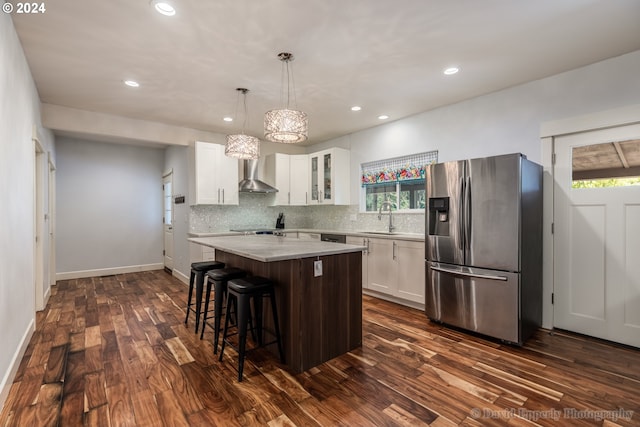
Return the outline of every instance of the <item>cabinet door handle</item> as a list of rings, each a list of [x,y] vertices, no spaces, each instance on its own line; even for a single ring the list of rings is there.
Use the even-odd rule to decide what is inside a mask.
[[[222,202],[224,205],[225,201],[224,192],[224,187],[222,190]]]
[[[218,203],[220,203],[220,188],[218,188],[217,193],[217,197],[218,195],[217,200],[218,198]]]
[[[322,203],[322,191],[318,191],[318,203]]]
[[[308,192],[305,192],[305,205],[308,204]]]
[[[393,260],[396,260],[396,242],[394,241],[392,245],[392,252]]]
[[[288,204],[291,204],[291,195],[289,191],[288,194]]]

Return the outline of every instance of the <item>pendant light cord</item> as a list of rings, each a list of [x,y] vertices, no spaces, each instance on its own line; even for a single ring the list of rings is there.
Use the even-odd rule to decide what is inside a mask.
[[[237,93],[235,113],[235,118],[238,118],[239,104],[240,95],[242,92],[243,98],[243,110],[244,114],[241,131],[241,134],[245,134],[245,130],[248,126],[249,121],[248,116],[247,96],[248,89],[242,88],[237,88]]]
[[[244,118],[242,128],[242,132],[244,135],[245,131],[245,130],[248,126],[248,117],[247,96],[247,91],[246,88],[243,92],[243,98],[244,114]]]
[[[281,85],[281,104],[285,105],[286,109],[290,109],[291,93],[291,86],[293,86],[293,94],[294,108],[297,108],[297,100],[295,88],[295,83],[293,74],[292,69],[290,72],[290,63],[294,56],[287,54],[289,56],[281,56],[280,58],[282,62]],[[286,87],[286,104],[285,101],[285,85]],[[286,86],[285,83],[285,78],[286,80]]]

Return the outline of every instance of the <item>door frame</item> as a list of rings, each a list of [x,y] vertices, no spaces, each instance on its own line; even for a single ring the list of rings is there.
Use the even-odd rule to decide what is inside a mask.
[[[543,217],[543,318],[542,327],[553,330],[554,324],[552,300],[555,286],[554,281],[554,238],[553,234],[554,214],[554,184],[555,180],[554,167],[555,160],[554,151],[555,138],[566,135],[587,132],[614,127],[640,123],[640,104],[636,104],[619,108],[542,123],[540,134],[542,149],[543,183],[544,198]]]
[[[55,238],[56,234],[55,224],[56,214],[56,169],[54,160],[52,155],[48,152],[48,170],[49,174],[48,189],[48,213],[49,253],[49,286],[52,286],[56,284],[56,242]]]
[[[44,284],[45,280],[45,249],[44,245],[45,223],[45,217],[44,202],[45,198],[44,177],[44,160],[46,152],[35,131],[32,137],[34,155],[33,160],[34,170],[33,201],[34,214],[33,217],[34,271],[34,306],[36,311],[40,311],[44,309],[46,303],[45,298],[45,288]]]

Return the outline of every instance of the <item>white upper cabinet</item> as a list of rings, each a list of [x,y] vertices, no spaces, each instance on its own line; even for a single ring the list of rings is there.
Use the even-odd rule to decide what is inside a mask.
[[[289,205],[296,206],[303,206],[308,204],[309,196],[309,186],[308,182],[309,176],[309,164],[308,155],[304,154],[305,155],[290,155],[290,171],[289,175],[290,181],[290,192]]]
[[[349,165],[350,163],[349,151],[338,148],[332,148],[327,150],[314,153],[308,155],[309,161],[309,179],[310,197],[309,204],[350,205]]]
[[[275,204],[282,206],[302,206],[307,205],[308,199],[308,172],[309,164],[307,155],[291,155],[279,153],[274,153],[265,156],[264,175],[264,181],[278,189],[275,198]]]
[[[220,204],[233,205],[239,205],[238,178],[238,160],[224,155],[224,145],[196,141],[193,147],[190,147],[189,166],[189,188],[190,196],[189,201],[191,205],[216,205]]]

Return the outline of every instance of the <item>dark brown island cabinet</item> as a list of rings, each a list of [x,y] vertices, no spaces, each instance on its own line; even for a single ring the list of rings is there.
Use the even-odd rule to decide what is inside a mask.
[[[191,238],[191,242],[215,248],[215,259],[228,265],[246,270],[249,274],[266,277],[273,281],[276,289],[276,300],[286,364],[292,373],[300,373],[362,345],[362,252],[366,247],[329,242],[311,241],[268,235],[231,236]],[[264,323],[267,330],[273,328],[269,305],[265,300]],[[274,343],[269,349],[277,356],[277,349]]]

